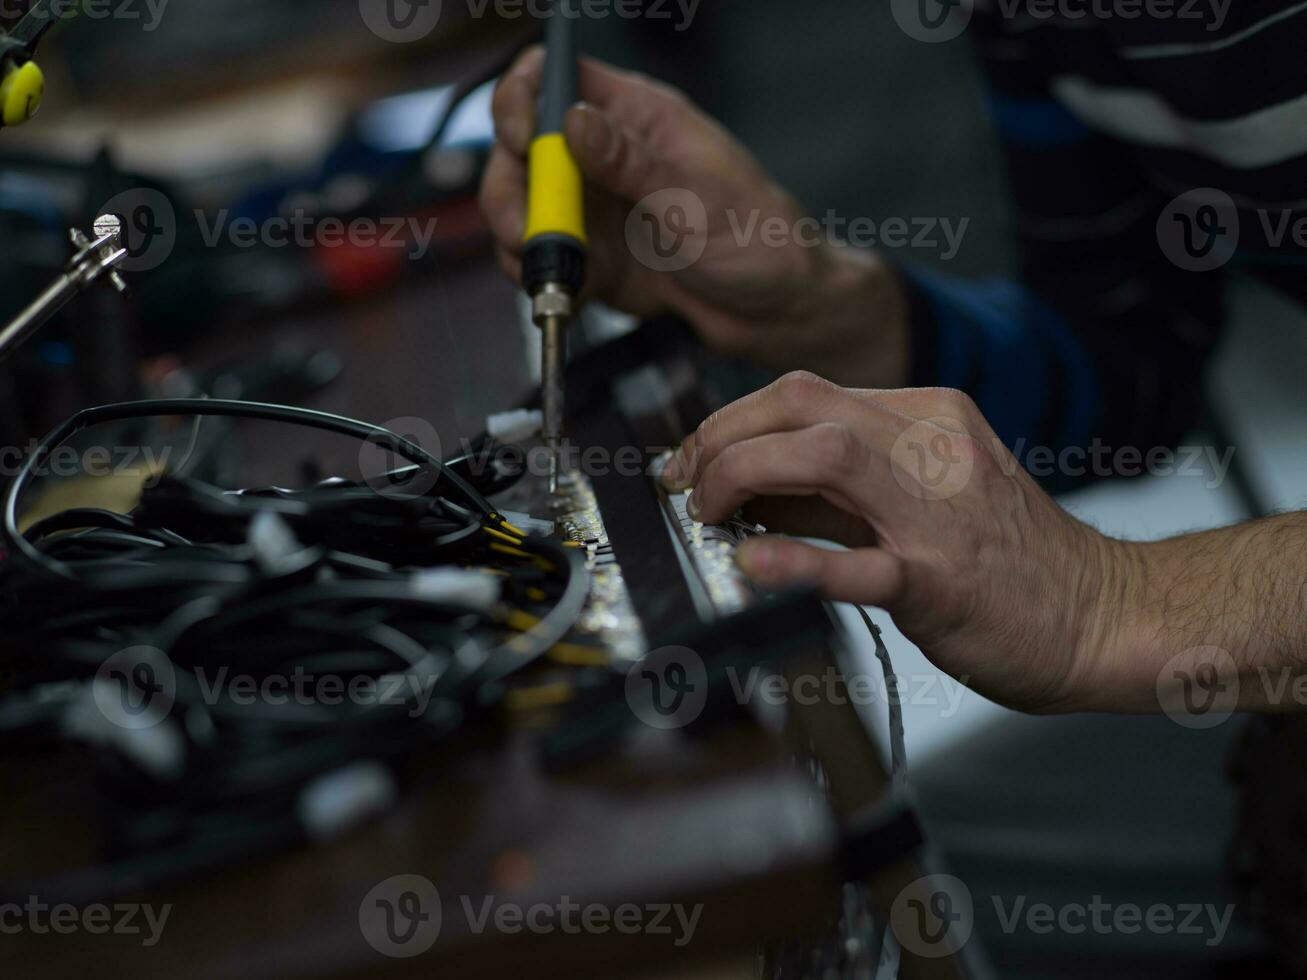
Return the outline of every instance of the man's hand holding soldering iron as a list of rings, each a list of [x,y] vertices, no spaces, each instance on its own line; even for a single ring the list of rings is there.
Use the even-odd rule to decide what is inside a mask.
[[[767,590],[813,584],[830,599],[882,606],[938,666],[1000,702],[1033,712],[1160,710],[1159,681],[1175,666],[1213,673],[1247,710],[1274,706],[1262,671],[1297,670],[1307,661],[1307,623],[1301,598],[1307,575],[1307,517],[1296,514],[1146,545],[1110,539],[1068,515],[1030,478],[966,393],[939,388],[901,389],[911,378],[910,294],[897,271],[874,252],[838,245],[738,243],[729,215],[794,223],[804,216],[798,205],[723,128],[665,85],[591,61],[581,62],[579,102],[566,112],[562,132],[586,182],[590,269],[586,294],[635,315],[678,314],[711,346],[793,373],[709,418],[681,447],[665,478],[678,487],[692,487],[695,516],[708,523],[724,521],[742,507],[772,530],[842,542],[849,551],[826,550],[777,534],[750,541],[738,551],[741,569]],[[527,153],[534,134],[544,55],[533,49],[500,81],[493,105],[498,139],[484,182],[482,201],[506,273],[520,281],[527,192]],[[700,259],[681,271],[655,272],[631,255],[624,228],[636,204],[656,192],[679,188],[694,192],[707,211],[706,246]]]

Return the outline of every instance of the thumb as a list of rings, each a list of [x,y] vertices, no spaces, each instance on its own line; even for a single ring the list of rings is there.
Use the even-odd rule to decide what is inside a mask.
[[[791,588],[814,587],[828,600],[889,607],[901,594],[904,586],[904,572],[902,560],[879,548],[863,548],[850,551],[821,548],[791,539],[768,536],[746,541],[737,551],[737,562],[744,573],[756,584],[770,592]]]
[[[565,137],[587,182],[620,197],[637,201],[670,185],[662,177],[663,167],[659,165],[649,147],[625,130],[601,110],[587,103],[581,103],[570,109],[565,121]]]

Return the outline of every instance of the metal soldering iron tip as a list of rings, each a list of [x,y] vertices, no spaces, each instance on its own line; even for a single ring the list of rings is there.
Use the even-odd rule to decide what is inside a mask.
[[[543,430],[549,458],[548,481],[550,494],[556,494],[558,489],[564,431],[565,403],[566,341],[567,318],[564,314],[570,309],[570,298],[563,294],[543,294],[540,301],[544,311],[538,320],[542,330],[542,392]],[[552,312],[548,303],[560,301],[559,313]]]

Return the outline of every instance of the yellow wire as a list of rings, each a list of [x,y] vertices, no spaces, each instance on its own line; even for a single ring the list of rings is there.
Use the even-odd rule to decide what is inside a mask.
[[[567,684],[558,683],[534,688],[513,690],[506,694],[505,703],[510,710],[521,711],[554,706],[566,703],[574,697],[574,690]]]
[[[518,610],[513,610],[507,616],[505,622],[508,628],[521,632],[527,632],[539,625],[540,619],[528,613]]]
[[[482,529],[490,535],[514,546],[520,546],[523,542],[521,539],[513,537],[492,527],[487,526]]]
[[[550,658],[563,665],[586,667],[607,667],[611,662],[607,652],[600,648],[567,643],[558,643],[548,651]],[[508,628],[525,633],[535,628],[540,622],[539,618],[522,610],[510,610],[504,621]]]
[[[584,667],[608,667],[612,661],[604,650],[575,644],[559,643],[552,648],[549,652],[550,659],[565,666]]]
[[[512,532],[522,538],[528,537],[527,533],[521,530],[509,522],[501,514],[495,514],[491,516],[498,520],[501,526]]]

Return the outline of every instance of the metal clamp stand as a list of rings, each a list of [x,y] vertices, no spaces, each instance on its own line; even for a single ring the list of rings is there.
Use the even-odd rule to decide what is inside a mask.
[[[119,245],[123,220],[115,215],[103,215],[96,219],[93,229],[94,241],[77,229],[70,230],[71,241],[78,250],[60,276],[44,290],[39,297],[0,330],[0,361],[4,360],[44,325],[73,298],[107,275],[108,280],[120,293],[126,291],[126,283],[114,268],[128,255],[127,250]]]

